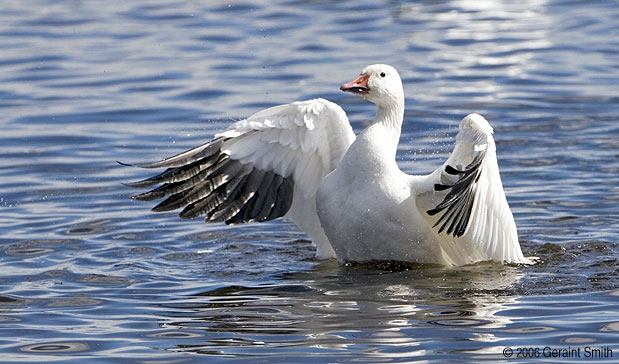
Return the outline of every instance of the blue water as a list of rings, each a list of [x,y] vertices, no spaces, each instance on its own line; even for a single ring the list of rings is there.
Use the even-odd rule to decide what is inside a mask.
[[[3,362],[189,363],[210,361],[281,362],[404,362],[437,363],[489,361],[511,363],[556,362],[585,363],[619,361],[619,5],[616,1],[272,1],[268,6],[259,1],[34,1],[4,1],[0,11],[0,350]],[[364,65],[378,62],[396,65],[404,79],[407,109],[397,161],[409,173],[427,173],[439,166],[451,150],[460,118],[473,111],[483,114],[493,123],[504,186],[515,217],[524,254],[541,258],[537,265],[524,267],[485,263],[454,269],[390,265],[348,266],[314,260],[312,244],[292,224],[283,221],[235,227],[176,219],[176,213],[151,213],[152,204],[129,200],[134,191],[120,184],[146,177],[149,172],[116,164],[116,160],[132,163],[156,161],[202,143],[231,122],[271,105],[322,96],[344,106],[357,133],[373,118],[374,106],[337,88],[357,75]],[[568,358],[544,357],[559,349],[581,350],[579,356]],[[538,349],[537,357],[517,357],[519,347]],[[585,357],[585,349],[597,349],[601,357]],[[509,359],[503,353],[507,346],[514,351]]]

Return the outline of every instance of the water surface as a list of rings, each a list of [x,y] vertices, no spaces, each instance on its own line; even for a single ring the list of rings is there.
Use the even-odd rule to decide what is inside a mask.
[[[211,361],[282,362],[337,362],[341,361],[447,363],[452,362],[559,362],[558,358],[504,358],[504,348],[581,349],[584,353],[568,362],[592,363],[584,354],[585,348],[613,350],[614,357],[593,358],[597,362],[616,362],[619,355],[619,246],[619,89],[619,9],[614,2],[544,1],[272,1],[219,1],[199,2],[157,1],[63,2],[41,1],[7,1],[0,11],[0,346],[3,362],[118,362],[183,363]],[[398,156],[400,167],[408,173],[428,173],[440,165],[452,147],[460,118],[473,111],[485,115],[493,123],[504,186],[515,217],[524,254],[542,260],[529,267],[484,263],[453,269],[425,266],[340,266],[331,261],[314,261],[312,243],[292,225],[284,221],[233,227],[178,220],[175,213],[152,214],[149,204],[129,200],[132,191],[120,183],[145,178],[149,173],[114,163],[155,161],[203,143],[231,122],[271,105],[324,96],[345,108],[357,133],[373,118],[374,106],[338,89],[340,83],[353,78],[365,65],[378,62],[396,65],[404,79],[407,108]]]

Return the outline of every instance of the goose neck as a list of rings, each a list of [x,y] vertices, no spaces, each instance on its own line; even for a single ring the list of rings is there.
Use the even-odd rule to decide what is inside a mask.
[[[403,103],[398,103],[398,104],[386,106],[379,106],[377,112],[376,117],[373,124],[378,124],[383,126],[387,129],[389,133],[393,138],[393,143],[396,147],[399,141],[403,119],[404,113],[404,107]]]

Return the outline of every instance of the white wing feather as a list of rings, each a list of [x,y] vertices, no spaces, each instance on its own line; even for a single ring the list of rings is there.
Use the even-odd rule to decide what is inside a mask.
[[[422,180],[417,191],[417,203],[420,213],[432,227],[432,232],[443,250],[443,256],[447,262],[456,265],[470,264],[477,261],[490,260],[511,263],[531,263],[522,253],[518,240],[516,226],[504,192],[499,173],[492,127],[483,117],[477,114],[471,114],[464,118],[460,125],[454,150],[444,165]]]

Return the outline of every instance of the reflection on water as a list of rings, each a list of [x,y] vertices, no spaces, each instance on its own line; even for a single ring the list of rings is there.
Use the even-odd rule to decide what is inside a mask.
[[[4,2],[0,14],[0,291],[0,346],[3,362],[200,362],[225,358],[250,362],[479,362],[483,360],[530,363],[535,360],[503,357],[504,347],[609,347],[619,354],[618,266],[619,180],[619,104],[617,62],[619,8],[612,2],[544,1],[274,1],[142,2],[64,2],[40,0]],[[374,114],[373,105],[338,91],[338,86],[367,64],[379,62],[394,64],[404,77],[407,106],[397,163],[408,173],[425,173],[437,168],[451,150],[458,121],[471,111],[483,114],[493,123],[502,177],[525,254],[541,258],[537,265],[524,267],[484,263],[456,269],[392,264],[345,266],[313,260],[314,249],[304,235],[287,222],[231,227],[178,220],[174,213],[156,214],[128,198],[131,192],[120,183],[139,179],[146,172],[117,165],[114,161],[137,162],[156,160],[198,145],[236,119],[275,104],[322,96],[343,105],[358,132]],[[591,362],[578,357],[569,362]]]
[[[377,359],[382,358],[428,355],[427,345],[453,335],[453,330],[465,329],[460,339],[481,342],[492,342],[499,340],[491,333],[512,323],[511,319],[496,314],[517,301],[517,296],[494,293],[508,290],[524,275],[520,268],[488,264],[486,273],[476,269],[456,272],[439,268],[431,268],[396,271],[382,270],[370,267],[340,267],[332,262],[324,262],[307,272],[286,274],[284,284],[252,286],[225,286],[197,294],[193,299],[168,307],[171,318],[164,327],[188,330],[200,336],[183,337],[173,350],[197,352],[225,356],[243,352],[251,356],[251,348],[262,347],[265,353],[276,353],[265,349],[309,347],[316,348],[315,354],[324,356],[325,361],[365,354]],[[291,352],[282,355],[295,355]]]
[[[437,359],[441,361],[459,358],[465,353],[500,359],[506,343],[523,340],[523,345],[533,345],[531,338],[535,337],[548,345],[609,344],[612,336],[600,335],[606,326],[585,334],[578,330],[561,334],[563,323],[558,323],[555,318],[570,315],[580,316],[580,321],[590,326],[596,326],[605,319],[599,317],[600,309],[612,312],[618,308],[616,303],[604,303],[610,296],[597,294],[582,301],[587,296],[569,295],[547,301],[536,297],[526,298],[514,295],[512,286],[523,278],[522,268],[487,264],[482,267],[457,272],[438,268],[392,271],[363,267],[340,267],[333,263],[321,263],[308,272],[286,274],[285,284],[252,286],[225,286],[197,294],[193,298],[165,305],[170,318],[164,325],[162,334],[171,339],[169,350],[176,352],[191,352],[225,357],[252,358],[256,355],[276,357],[281,360],[294,360],[299,348],[310,348],[318,360],[328,362],[364,356],[367,360],[374,361],[384,358],[402,358],[422,356],[428,360]],[[541,302],[550,307],[542,309]]]

